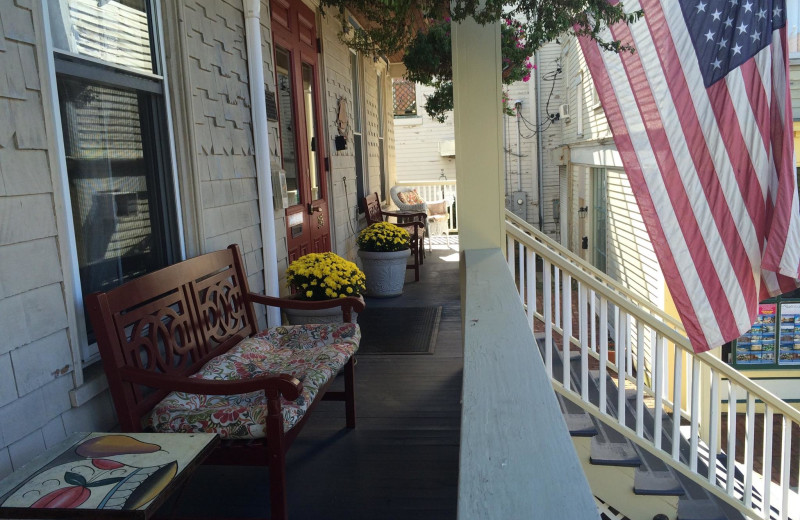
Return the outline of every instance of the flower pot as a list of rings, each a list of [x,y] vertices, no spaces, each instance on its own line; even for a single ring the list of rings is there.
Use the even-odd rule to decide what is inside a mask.
[[[285,308],[283,311],[286,316],[289,325],[321,324],[319,323],[338,323],[344,321],[341,307],[335,307],[331,308],[310,310]],[[351,310],[351,322],[356,324],[358,315],[355,310]],[[358,298],[363,301],[363,297],[359,296]]]
[[[362,269],[366,277],[366,295],[373,297],[396,297],[402,294],[405,277],[407,260],[412,252],[409,248],[401,251],[387,252],[375,252],[359,250],[357,253],[362,262]]]

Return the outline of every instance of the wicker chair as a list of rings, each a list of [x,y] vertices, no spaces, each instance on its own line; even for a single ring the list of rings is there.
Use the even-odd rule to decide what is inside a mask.
[[[394,204],[402,211],[425,212],[427,216],[426,221],[426,234],[428,238],[429,250],[432,250],[431,236],[435,235],[445,235],[449,247],[449,230],[448,225],[449,209],[452,204],[452,200],[446,199],[431,201],[426,201],[421,198],[413,187],[403,186],[393,186],[390,191],[390,195]],[[420,202],[410,202],[408,201],[419,200]]]

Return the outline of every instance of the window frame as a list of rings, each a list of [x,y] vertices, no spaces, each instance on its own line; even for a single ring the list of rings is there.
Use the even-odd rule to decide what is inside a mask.
[[[367,154],[365,148],[365,137],[364,133],[365,121],[365,107],[364,103],[365,93],[364,71],[362,54],[350,48],[350,63],[351,69],[350,73],[352,88],[353,122],[352,126],[353,138],[353,149],[355,165],[357,196],[358,201],[369,195]],[[364,208],[358,203],[359,213],[364,213]],[[359,138],[360,148],[356,144],[356,134]],[[359,163],[361,167],[361,172],[357,171]],[[361,158],[356,157],[360,151]]]
[[[393,77],[391,82],[392,92],[392,104],[393,108],[392,113],[394,120],[411,120],[415,118],[421,118],[419,111],[419,99],[417,89],[417,84],[403,78],[397,78]],[[399,82],[401,81],[412,85],[414,90],[414,113],[409,113],[397,114],[396,109],[396,94],[395,81]]]
[[[153,123],[152,130],[157,134],[152,138],[155,144],[154,159],[164,169],[158,176],[160,184],[170,186],[171,190],[163,191],[155,203],[171,222],[164,226],[165,242],[171,250],[170,261],[185,260],[186,253],[174,133],[166,68],[163,20],[160,2],[153,0],[145,0],[151,34],[151,51],[153,55],[153,65],[158,74],[148,74],[94,58],[76,55],[54,46],[49,18],[50,0],[41,0],[41,37],[43,41],[42,94],[50,147],[55,152],[51,165],[54,175],[54,194],[59,244],[64,276],[64,287],[67,304],[68,324],[74,364],[76,389],[72,393],[73,406],[78,406],[92,398],[102,389],[102,385],[92,384],[89,390],[81,391],[80,386],[84,384],[84,371],[100,360],[96,342],[90,344],[88,340],[76,236],[70,192],[65,145],[57,83],[60,75],[136,90],[158,96],[149,106],[148,112],[142,116]]]

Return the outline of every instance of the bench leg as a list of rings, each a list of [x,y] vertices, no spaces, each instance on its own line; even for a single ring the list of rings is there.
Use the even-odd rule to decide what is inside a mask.
[[[351,356],[344,368],[345,384],[346,427],[352,429],[356,427],[355,393],[354,376],[354,356]]]
[[[267,438],[270,440],[267,444],[268,466],[270,482],[270,493],[271,511],[270,520],[288,520],[288,507],[286,475],[286,462],[283,432],[283,422],[279,402],[276,395],[273,400],[268,398],[268,415],[266,421]]]

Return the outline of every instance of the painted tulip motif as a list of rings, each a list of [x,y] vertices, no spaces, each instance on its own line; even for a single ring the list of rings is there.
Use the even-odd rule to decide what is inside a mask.
[[[87,500],[91,493],[88,488],[79,486],[70,487],[58,489],[46,495],[38,500],[29,507],[33,508],[77,508]]]
[[[31,508],[74,508],[78,507],[86,501],[91,494],[90,488],[95,487],[100,487],[118,483],[124,479],[121,477],[98,479],[94,479],[88,482],[82,475],[72,472],[65,472],[63,481],[72,486],[52,491],[31,505]],[[94,466],[102,469],[114,469],[124,466],[118,462],[102,459],[92,461]],[[101,466],[107,466],[103,468]]]

